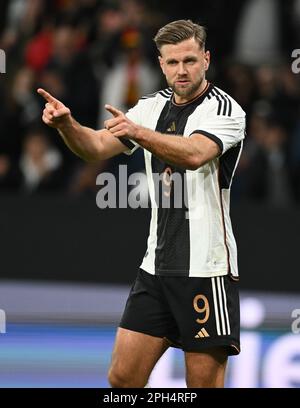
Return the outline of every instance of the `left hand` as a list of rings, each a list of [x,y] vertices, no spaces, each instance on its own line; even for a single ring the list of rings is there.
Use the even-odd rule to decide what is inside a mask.
[[[123,112],[110,105],[105,105],[105,109],[110,112],[113,116],[113,118],[105,121],[103,126],[116,137],[127,137],[132,139],[136,139],[137,127],[133,122],[129,120]]]

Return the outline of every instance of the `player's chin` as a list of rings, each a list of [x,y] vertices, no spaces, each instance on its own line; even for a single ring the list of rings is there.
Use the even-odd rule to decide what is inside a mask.
[[[191,91],[191,87],[186,85],[179,85],[181,86],[174,85],[173,89],[176,94],[183,97],[189,95]]]

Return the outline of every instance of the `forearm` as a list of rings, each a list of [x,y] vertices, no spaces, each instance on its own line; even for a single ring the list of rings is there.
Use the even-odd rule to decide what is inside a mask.
[[[139,127],[136,140],[144,148],[160,159],[170,164],[186,169],[194,170],[200,166],[199,158],[202,154],[200,153],[191,139],[181,136],[162,134],[143,127]]]
[[[60,127],[58,130],[64,141],[71,151],[77,155],[81,158],[87,161],[93,161],[97,160],[106,159],[107,158],[101,155],[103,148],[102,150],[101,138],[98,132],[92,129],[85,127],[81,125],[72,117],[71,120],[67,123]]]
[[[86,161],[92,161],[105,160],[129,149],[119,140],[112,135],[108,130],[104,129],[98,131],[82,126],[72,117],[70,109],[42,88],[39,88],[37,91],[47,102],[43,111],[42,119],[45,124],[53,128],[56,128],[71,151]]]

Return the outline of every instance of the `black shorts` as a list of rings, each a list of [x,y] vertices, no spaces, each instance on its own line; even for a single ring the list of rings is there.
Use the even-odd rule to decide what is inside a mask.
[[[169,277],[152,275],[144,271],[140,270],[130,292],[120,324],[120,327],[154,336],[168,339],[171,346],[180,348],[188,352],[200,352],[206,349],[219,346],[225,347],[228,355],[235,355],[240,353],[240,322],[238,284],[229,275],[211,278],[183,277]]]

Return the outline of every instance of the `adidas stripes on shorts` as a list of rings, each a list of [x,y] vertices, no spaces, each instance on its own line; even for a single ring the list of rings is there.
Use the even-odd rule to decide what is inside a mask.
[[[228,275],[210,278],[194,277],[175,277],[152,275],[140,269],[130,292],[120,324],[120,327],[158,337],[167,338],[173,347],[178,347],[188,352],[200,352],[212,347],[224,347],[229,355],[240,354],[240,321],[238,283]]]

